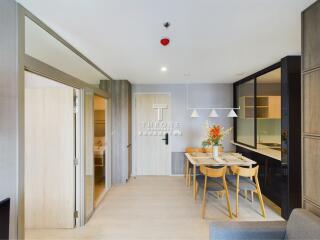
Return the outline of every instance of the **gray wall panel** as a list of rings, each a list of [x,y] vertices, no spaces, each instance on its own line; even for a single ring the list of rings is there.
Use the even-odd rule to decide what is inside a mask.
[[[182,175],[183,173],[185,158],[184,152],[172,152],[171,164],[172,164],[171,174],[174,175]]]
[[[0,30],[1,34],[0,45],[0,200],[9,197],[11,198],[10,225],[10,238],[17,238],[17,228],[18,186],[18,174],[19,148],[19,103],[18,58],[18,48],[17,41],[18,37],[17,22],[17,6],[14,0],[0,0]]]
[[[128,166],[131,166],[131,156],[130,158],[131,150],[131,93],[131,87],[130,83],[126,80],[102,80],[100,83],[100,88],[109,92],[112,96],[112,151],[112,184],[116,184],[125,183],[129,177],[130,173]]]

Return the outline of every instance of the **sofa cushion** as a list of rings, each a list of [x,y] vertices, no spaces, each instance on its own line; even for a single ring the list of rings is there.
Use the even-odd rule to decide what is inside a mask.
[[[297,239],[301,240],[299,239],[311,240],[320,239],[320,218],[304,209],[294,209],[291,214],[289,220],[287,224],[286,239],[288,240]]]
[[[285,236],[286,230],[286,221],[264,221],[262,222],[214,222],[210,224],[210,240],[283,240]]]

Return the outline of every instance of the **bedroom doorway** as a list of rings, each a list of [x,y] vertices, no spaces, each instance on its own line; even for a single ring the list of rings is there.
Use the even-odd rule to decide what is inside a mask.
[[[108,172],[109,168],[107,166],[108,159],[107,158],[109,149],[107,147],[107,120],[106,122],[107,116],[107,99],[96,95],[94,95],[94,143],[93,147],[94,157],[94,206],[96,207],[102,199],[108,188],[107,179]]]

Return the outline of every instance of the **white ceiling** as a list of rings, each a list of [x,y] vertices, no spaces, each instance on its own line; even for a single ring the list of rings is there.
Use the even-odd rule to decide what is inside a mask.
[[[25,53],[30,56],[48,64],[53,67],[86,82],[90,84],[97,84],[101,80],[109,79],[94,68],[68,48],[35,23],[26,17],[25,20]]]
[[[75,47],[115,79],[127,79],[134,83],[230,83],[276,62],[286,55],[300,54],[300,12],[316,0],[167,0],[158,1],[144,0],[57,0],[53,1],[35,0],[17,0],[24,6]],[[168,36],[171,40],[171,44],[167,47],[162,47],[159,42],[162,36]],[[172,25],[167,32],[162,25],[165,21],[169,21]],[[169,70],[165,73],[160,71],[161,66],[166,66]]]

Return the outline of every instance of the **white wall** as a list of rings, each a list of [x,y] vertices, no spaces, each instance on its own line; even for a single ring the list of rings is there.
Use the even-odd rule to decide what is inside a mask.
[[[210,110],[199,110],[200,118],[190,118],[191,111],[187,109],[187,88],[189,95],[189,107],[232,107],[233,103],[233,91],[232,84],[192,84],[188,85],[182,84],[174,84],[146,85],[133,85],[132,91],[133,93],[133,103],[134,101],[134,94],[139,93],[171,93],[172,117],[172,121],[182,122],[183,126],[183,136],[172,136],[171,139],[172,143],[171,147],[173,152],[184,152],[184,150],[187,146],[200,147],[204,136],[203,126],[207,120],[211,123],[217,123],[227,128],[233,126],[233,122],[232,118],[227,118],[226,116],[228,112],[227,110],[219,110],[220,118],[210,118],[206,117],[210,114]],[[233,146],[229,143],[232,138],[232,134],[225,138],[224,145],[226,151],[233,150]]]

